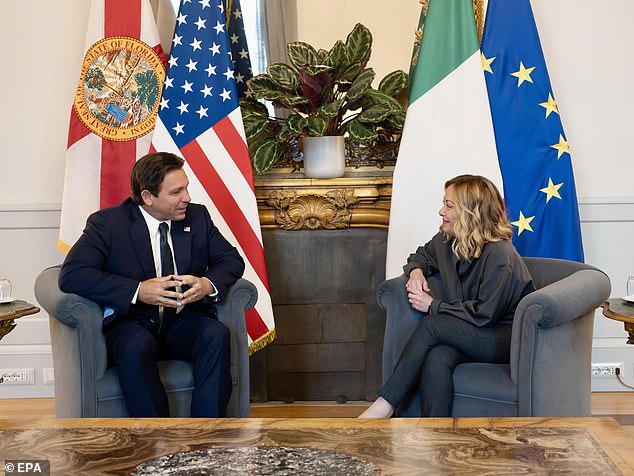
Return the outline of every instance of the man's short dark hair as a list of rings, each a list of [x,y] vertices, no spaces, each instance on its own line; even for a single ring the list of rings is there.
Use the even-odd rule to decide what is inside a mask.
[[[130,183],[131,190],[130,194],[133,201],[140,206],[144,203],[140,192],[147,189],[153,196],[158,196],[161,185],[167,173],[182,168],[185,162],[183,159],[174,154],[166,152],[149,153],[136,162],[131,172]]]

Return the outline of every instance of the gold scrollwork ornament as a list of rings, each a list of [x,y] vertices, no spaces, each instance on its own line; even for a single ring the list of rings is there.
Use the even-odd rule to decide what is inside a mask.
[[[324,195],[310,194],[299,195],[294,191],[273,191],[265,202],[275,210],[275,219],[279,228],[286,230],[293,230],[340,229],[349,228],[352,215],[352,206],[358,203],[358,199],[352,190],[331,190]]]

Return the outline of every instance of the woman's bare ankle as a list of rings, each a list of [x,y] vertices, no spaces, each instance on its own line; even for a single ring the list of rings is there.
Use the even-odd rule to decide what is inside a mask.
[[[358,418],[390,418],[394,413],[394,407],[386,400],[382,397],[380,397],[368,407]]]

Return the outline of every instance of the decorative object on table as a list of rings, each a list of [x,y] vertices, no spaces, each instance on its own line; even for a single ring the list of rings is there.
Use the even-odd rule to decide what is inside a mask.
[[[401,134],[405,115],[404,111],[405,93],[408,83],[408,75],[400,70],[392,71],[381,80],[377,90],[370,86],[375,78],[375,70],[366,67],[371,53],[372,35],[366,27],[358,22],[344,41],[338,40],[330,50],[316,49],[305,42],[292,42],[287,45],[289,63],[272,63],[267,68],[267,72],[250,79],[248,85],[251,97],[242,99],[240,103],[254,170],[256,174],[266,173],[279,161],[297,156],[302,143],[300,139],[307,137],[346,136],[355,143],[392,142]],[[257,100],[271,100],[273,105],[291,113],[285,118],[270,115],[267,107]],[[305,163],[310,160],[305,143],[303,158]],[[340,164],[332,174],[340,173]],[[320,176],[324,173],[320,167]]]
[[[345,142],[343,136],[333,136],[311,137],[302,137],[304,174],[309,177],[314,178],[331,178],[344,176],[345,171]]]
[[[10,280],[3,276],[0,280],[0,304],[9,302],[13,301],[12,294],[12,284]]]
[[[236,474],[252,474],[257,475],[274,474],[278,476],[290,476],[324,474],[375,475],[378,469],[370,462],[351,455],[329,450],[295,447],[266,447],[250,446],[248,447],[223,447],[176,453],[162,456],[138,465],[131,473],[134,476],[140,476],[162,474],[184,475],[195,474],[219,475]]]
[[[623,299],[628,302],[630,303],[634,303],[634,276],[629,276],[627,281],[626,284],[626,295]]]

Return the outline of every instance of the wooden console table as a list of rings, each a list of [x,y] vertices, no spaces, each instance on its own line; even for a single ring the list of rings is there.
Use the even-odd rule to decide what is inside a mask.
[[[262,230],[263,242],[276,325],[276,341],[251,357],[251,396],[253,401],[344,400],[373,400],[381,383],[381,358],[385,319],[383,312],[376,303],[376,286],[384,279],[387,236],[391,198],[393,167],[348,169],[344,177],[332,179],[308,179],[300,172],[280,170],[255,178],[255,189]]]
[[[15,328],[16,325],[14,321],[16,319],[23,316],[34,314],[40,311],[40,308],[22,300],[16,300],[9,303],[0,304],[0,339],[1,339]]]
[[[393,166],[382,168],[347,168],[345,177],[330,179],[308,179],[301,173],[285,169],[254,178],[261,228],[266,229],[299,230],[362,228],[388,229],[392,184]]]
[[[628,302],[621,298],[611,298],[601,305],[603,309],[603,315],[611,319],[623,322],[625,330],[628,334],[627,344],[634,344],[634,304]]]

